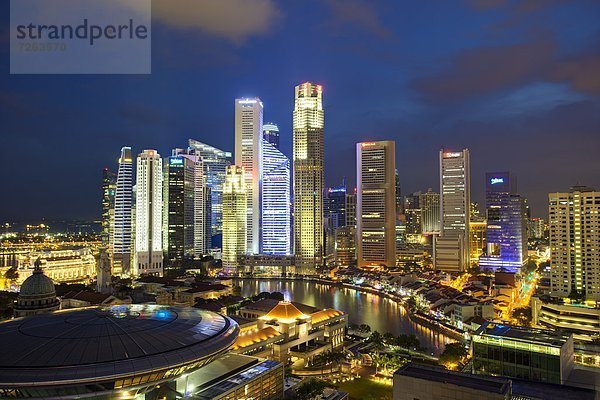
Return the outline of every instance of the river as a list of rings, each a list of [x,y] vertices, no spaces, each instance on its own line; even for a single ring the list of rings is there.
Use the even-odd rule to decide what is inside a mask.
[[[415,334],[423,346],[436,355],[440,354],[445,344],[453,340],[439,333],[411,321],[405,309],[392,300],[376,295],[360,292],[353,289],[331,286],[308,281],[292,281],[253,279],[238,280],[242,290],[242,296],[247,297],[255,295],[261,292],[281,292],[288,301],[294,301],[316,307],[320,309],[333,308],[346,312],[349,316],[349,322],[357,324],[368,324],[372,330],[376,330],[382,333],[390,332],[396,335],[403,334]]]

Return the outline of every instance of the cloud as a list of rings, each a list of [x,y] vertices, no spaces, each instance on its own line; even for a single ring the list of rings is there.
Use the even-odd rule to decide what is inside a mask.
[[[172,27],[186,29],[197,29],[212,35],[225,38],[239,44],[251,36],[262,35],[268,33],[279,22],[283,15],[274,0],[152,0],[152,15],[154,20]]]
[[[462,51],[449,60],[448,67],[436,75],[417,78],[412,81],[411,86],[423,95],[425,100],[431,102],[451,102],[491,92],[509,86],[520,84],[536,79],[539,73],[548,63],[552,62],[557,46],[553,40],[539,39],[531,42],[513,45],[475,48]]]
[[[348,24],[354,25],[383,39],[392,37],[392,33],[381,21],[372,3],[368,3],[361,0],[326,0],[331,11],[333,19],[330,24],[334,31],[341,29],[343,25]]]
[[[547,74],[548,78],[555,81],[563,81],[570,82],[572,89],[582,92],[594,95],[600,95],[600,45],[593,52],[566,59],[558,62]]]

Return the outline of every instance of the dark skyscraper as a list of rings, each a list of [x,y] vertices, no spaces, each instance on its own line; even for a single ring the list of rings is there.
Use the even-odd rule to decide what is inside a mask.
[[[527,255],[527,223],[525,202],[523,198],[516,193],[516,178],[508,172],[497,172],[495,173],[486,173],[486,196],[487,226],[486,231],[487,255],[480,257],[480,267],[492,269],[503,268],[516,272],[523,264]]]
[[[279,137],[280,136],[279,131],[278,125],[274,123],[267,123],[263,125],[263,137],[266,141],[270,143],[278,150],[280,142]]]
[[[114,206],[116,187],[116,183],[117,177],[115,173],[104,167],[102,178],[103,178],[102,185],[102,246],[106,248],[110,247],[112,243],[112,235],[114,223]]]

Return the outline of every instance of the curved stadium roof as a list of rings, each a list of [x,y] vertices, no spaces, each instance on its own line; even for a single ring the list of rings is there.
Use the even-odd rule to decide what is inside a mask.
[[[0,387],[33,387],[63,385],[114,380],[188,365],[199,366],[225,351],[235,342],[240,329],[233,320],[212,312],[191,308],[164,307],[153,305],[123,305],[107,308],[98,307],[68,310],[0,323]]]

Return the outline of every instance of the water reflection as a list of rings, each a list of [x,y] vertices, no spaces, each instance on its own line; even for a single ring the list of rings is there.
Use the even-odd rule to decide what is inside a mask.
[[[421,325],[416,324],[410,320],[405,309],[393,301],[376,295],[359,292],[353,289],[333,287],[312,282],[246,279],[238,282],[242,289],[242,296],[250,296],[263,292],[272,292],[277,291],[283,293],[286,300],[292,300],[319,308],[333,308],[341,310],[347,313],[351,323],[362,324],[368,324],[372,329],[383,333],[390,332],[396,335],[403,334],[414,334],[419,338],[421,345],[437,355],[443,350],[443,344],[454,341],[447,337]]]

